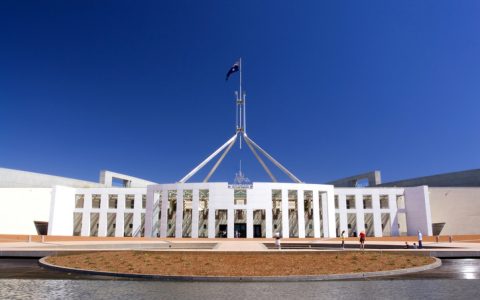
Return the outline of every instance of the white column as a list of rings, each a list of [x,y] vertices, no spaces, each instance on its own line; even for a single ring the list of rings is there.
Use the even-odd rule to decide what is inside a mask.
[[[90,236],[90,211],[84,211],[82,214],[82,221],[81,236]]]
[[[265,227],[266,238],[272,238],[273,224],[272,207],[271,200],[270,203],[267,207],[265,211]]]
[[[305,238],[305,222],[304,201],[304,191],[302,190],[297,190],[297,203],[298,227],[298,237],[301,238]]]
[[[364,211],[363,202],[363,195],[357,193],[356,195],[355,193],[356,211],[356,220],[357,226],[356,230],[359,237],[360,232],[365,231]]]
[[[340,194],[339,197],[339,210],[340,226],[340,230],[339,228],[340,234],[344,229],[347,234],[348,232],[348,225],[346,203],[346,194]]]
[[[101,237],[106,237],[107,235],[107,219],[108,199],[108,194],[102,193],[101,196],[100,208],[99,215],[99,221],[98,236]]]
[[[382,231],[381,220],[380,199],[379,194],[376,192],[372,194],[372,200],[373,216],[374,236],[377,237],[381,237],[383,236]]]
[[[182,238],[183,226],[183,213],[184,205],[183,201],[184,197],[184,193],[183,189],[177,189],[177,193],[176,198],[177,201],[176,210],[175,238]]]
[[[168,198],[168,189],[164,188],[161,192],[161,199],[162,197],[161,206],[161,212],[160,233],[160,237],[164,238],[167,236],[168,220],[168,207],[169,203]]]
[[[335,187],[331,186],[326,189],[327,191],[327,195],[326,193],[327,198],[327,202],[325,206],[323,206],[327,208],[328,218],[324,217],[328,219],[327,226],[324,227],[325,235],[325,237],[336,237],[336,227],[335,214],[334,193],[334,188]],[[324,216],[327,216],[327,214],[324,214]]]
[[[208,238],[215,238],[215,229],[216,231],[215,224],[215,207],[210,207],[211,203],[212,203],[209,198],[208,220]]]
[[[135,193],[134,198],[134,202],[133,219],[133,223],[132,236],[135,237],[135,236],[140,237],[141,235],[141,222],[142,202],[142,194]]]
[[[118,237],[123,237],[124,235],[124,222],[125,202],[125,194],[118,194],[117,205],[116,215],[115,226],[115,236]]]
[[[335,205],[333,202],[333,206],[329,208],[328,203],[328,199],[327,192],[323,192],[319,200],[322,204],[322,210],[323,220],[321,220],[323,223],[323,236],[325,237],[329,237],[329,221],[330,223],[332,219],[333,221],[333,227],[335,232],[334,235],[335,238],[336,234],[336,212]],[[330,216],[331,212],[329,210],[333,210],[333,217]]]
[[[420,230],[424,236],[429,236],[433,235],[432,226],[432,221],[429,195],[428,186],[420,186],[418,187],[413,187],[405,188],[404,192],[405,202],[405,208],[407,227],[407,233],[410,235],[416,235],[418,230]]]
[[[73,218],[75,210],[75,195],[77,189],[63,186],[54,186],[51,193],[50,212],[48,222],[48,235],[56,235],[71,236],[73,235],[74,225]]]
[[[391,236],[399,236],[398,224],[397,207],[396,198],[396,194],[391,192],[388,194],[389,200],[390,213],[391,231]]]
[[[247,222],[246,227],[247,225],[247,238],[253,238],[253,210],[250,208],[249,207],[246,211]]]
[[[193,193],[192,198],[192,220],[191,227],[192,225],[191,233],[191,237],[194,238],[198,238],[198,233],[199,227],[198,222],[199,224],[199,189],[193,189],[192,192]]]
[[[289,236],[289,227],[288,198],[288,189],[283,189],[281,190],[282,196],[282,237],[284,238],[288,238]]]
[[[320,227],[320,221],[321,223],[319,208],[320,210],[319,199],[319,191],[314,189],[313,194],[313,219],[314,233],[314,237],[316,238],[320,238],[321,236]]]
[[[227,238],[234,238],[234,210],[233,208],[229,208],[227,211]]]
[[[152,237],[156,236],[156,232],[158,228],[155,228],[156,223],[157,225],[158,219],[158,211],[159,213],[158,203],[155,203],[154,194],[154,190],[153,186],[147,186],[147,200],[146,204],[145,223],[145,237]]]
[[[90,215],[92,204],[92,195],[90,194],[85,194],[84,197],[84,208],[82,216],[82,221],[81,236],[90,236]]]

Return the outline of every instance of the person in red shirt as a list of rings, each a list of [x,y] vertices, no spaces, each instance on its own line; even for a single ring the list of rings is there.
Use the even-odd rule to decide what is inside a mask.
[[[359,236],[360,238],[360,249],[364,250],[365,248],[365,238],[366,236],[364,231],[362,231]]]

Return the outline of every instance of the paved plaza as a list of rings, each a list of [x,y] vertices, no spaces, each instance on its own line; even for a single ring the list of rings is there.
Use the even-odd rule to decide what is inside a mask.
[[[185,250],[198,251],[299,251],[335,251],[340,250],[340,240],[336,238],[316,239],[281,239],[281,250],[275,248],[274,239],[171,239],[149,238],[97,238],[93,237],[83,238],[75,237],[0,235],[0,257],[41,257],[61,253],[83,251],[134,250],[169,251]],[[423,242],[423,249],[414,249],[412,244],[416,243],[415,237],[405,237],[373,238],[367,239],[366,250],[421,252],[434,256],[443,258],[452,257],[480,257],[480,236],[455,236],[451,237],[441,237],[437,240],[434,236],[425,238]],[[345,250],[359,250],[359,243],[356,238],[347,238],[345,244]],[[407,241],[409,248],[404,248]]]

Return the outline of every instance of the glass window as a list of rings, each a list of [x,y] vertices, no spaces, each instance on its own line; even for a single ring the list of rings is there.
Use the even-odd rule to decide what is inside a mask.
[[[84,208],[84,194],[76,194],[75,197],[75,208]]]
[[[396,195],[397,208],[400,209],[404,209],[405,207],[405,199],[403,195]]]
[[[126,195],[125,196],[125,208],[128,209],[132,209],[134,208],[134,204],[135,196],[136,195],[128,194]]]
[[[383,209],[388,209],[389,207],[388,195],[380,195],[380,208]]]
[[[352,195],[348,195],[346,198],[346,208],[349,209],[355,209],[355,196]]]
[[[101,195],[97,194],[93,194],[92,197],[92,208],[100,208],[101,200]]]
[[[363,195],[363,208],[366,209],[372,209],[372,196],[370,195]]]
[[[247,203],[247,193],[246,189],[235,189],[234,192],[234,204],[237,205],[246,205]]]
[[[109,208],[114,209],[118,208],[117,207],[118,201],[118,195],[109,195]]]

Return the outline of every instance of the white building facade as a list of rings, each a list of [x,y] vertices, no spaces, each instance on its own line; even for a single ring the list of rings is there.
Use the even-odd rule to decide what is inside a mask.
[[[122,237],[137,236],[168,238],[271,238],[277,231],[284,238],[310,238],[337,237],[344,229],[348,236],[356,236],[360,231],[365,231],[367,235],[379,237],[385,236],[414,235],[418,229],[428,236],[432,233],[428,191],[427,187],[401,188],[335,188],[331,185],[313,184],[256,182],[249,186],[232,186],[225,182],[214,182],[210,183],[182,183],[149,185],[145,188],[75,188],[60,186],[52,188],[48,220],[31,220],[31,214],[27,214],[27,220],[20,221],[18,216],[15,223],[31,223],[30,227],[22,225],[20,231],[0,233],[35,234],[32,221],[48,221],[48,235],[77,236]],[[38,189],[44,199],[45,189]],[[16,227],[10,219],[10,228]]]

